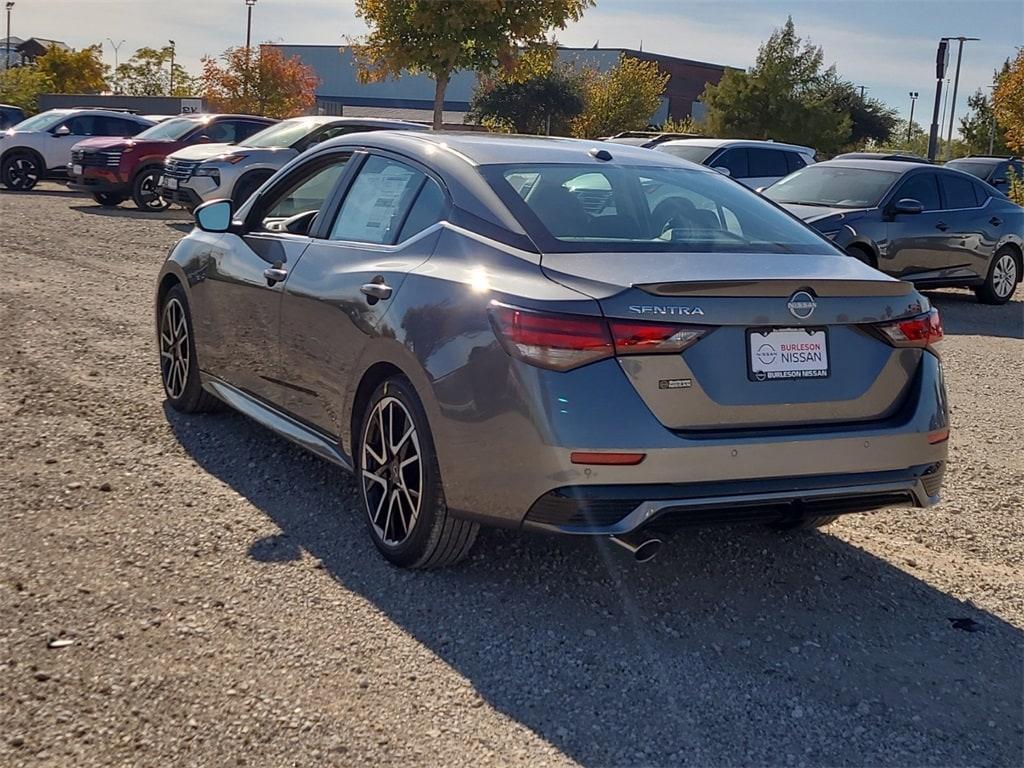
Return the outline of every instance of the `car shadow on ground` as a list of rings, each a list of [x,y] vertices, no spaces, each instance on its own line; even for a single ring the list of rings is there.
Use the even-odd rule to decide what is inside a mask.
[[[128,207],[106,207],[95,204],[86,204],[80,205],[70,205],[71,209],[85,214],[121,218],[157,220],[173,221],[178,220],[192,222],[192,215],[180,209],[169,209],[161,211],[145,211]]]
[[[1019,288],[1012,300],[1002,305],[989,305],[978,302],[972,291],[959,290],[926,291],[925,295],[939,310],[943,325],[944,332],[949,335],[979,335],[1020,339],[1024,339],[1024,288]]]
[[[181,444],[200,466],[250,501],[279,526],[281,533],[254,541],[247,555],[271,568],[310,552],[342,589],[359,594],[471,683],[486,702],[584,765],[741,765],[763,754],[763,739],[779,743],[777,764],[950,765],[970,753],[978,764],[1019,764],[1021,745],[1022,631],[825,532],[784,536],[757,528],[692,531],[676,534],[652,563],[640,566],[607,541],[484,531],[469,562],[446,570],[408,573],[385,564],[367,537],[352,478],[230,411],[189,418],[167,409],[167,418]],[[274,467],[270,475],[251,467]]]

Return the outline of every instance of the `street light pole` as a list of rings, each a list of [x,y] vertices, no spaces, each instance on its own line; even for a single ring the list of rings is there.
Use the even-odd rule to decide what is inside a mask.
[[[16,3],[11,0],[6,1],[6,21],[5,58],[5,70],[11,69],[11,13]]]
[[[108,37],[107,40],[111,45],[114,52],[115,63],[114,74],[114,81],[115,94],[119,89],[119,78],[118,74],[119,62],[119,48],[124,44],[125,40],[122,39],[119,43],[115,44],[113,40]]]
[[[911,106],[910,115],[908,123],[907,141],[909,145],[912,137],[912,132],[914,112],[916,101],[919,96],[919,92],[908,92],[911,100]]]
[[[954,80],[952,100],[950,107],[949,129],[948,127],[946,154],[947,160],[951,158],[952,150],[951,145],[959,78],[964,41],[978,41],[980,38],[960,36],[952,39],[959,40],[958,54]]]
[[[936,56],[936,86],[933,110],[933,116],[929,134],[928,155],[928,160],[934,160],[936,156],[939,130],[939,111],[942,99],[942,84],[948,64],[948,38],[940,38]]]
[[[168,40],[171,48],[170,61],[170,70],[169,83],[168,96],[172,96],[174,87],[174,64],[176,44],[174,40]]]
[[[251,46],[252,11],[257,0],[245,0],[247,8],[247,18],[246,41],[245,45],[247,57]]]

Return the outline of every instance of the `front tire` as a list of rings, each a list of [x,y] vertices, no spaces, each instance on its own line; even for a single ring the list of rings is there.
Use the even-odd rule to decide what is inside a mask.
[[[34,188],[42,177],[43,169],[38,157],[28,152],[14,152],[5,158],[0,169],[0,180],[7,189],[14,191],[28,191]]]
[[[141,210],[155,212],[164,210],[170,205],[158,195],[156,189],[158,180],[161,174],[160,167],[145,168],[137,174],[133,182],[131,195],[134,203]]]
[[[181,285],[176,285],[168,291],[161,306],[158,323],[158,342],[160,354],[161,377],[167,401],[175,410],[185,413],[194,413],[213,410],[219,402],[202,388],[195,346],[192,321],[186,294]]]
[[[95,202],[102,206],[112,208],[117,207],[127,199],[127,195],[111,192],[101,192],[97,193],[93,193],[92,196]]]
[[[1003,246],[994,256],[984,283],[975,290],[978,300],[983,303],[995,305],[1005,304],[1013,295],[1021,279],[1021,264],[1015,252],[1009,246]]]
[[[392,564],[407,568],[433,568],[455,564],[468,554],[478,534],[479,524],[455,518],[447,508],[438,463],[424,410],[410,382],[404,376],[394,376],[383,382],[371,396],[360,422],[355,453],[357,475],[359,479],[369,533],[377,548]]]

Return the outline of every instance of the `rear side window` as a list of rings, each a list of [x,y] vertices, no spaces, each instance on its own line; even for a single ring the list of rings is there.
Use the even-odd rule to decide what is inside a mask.
[[[413,201],[426,178],[424,174],[405,164],[391,159],[372,155],[363,165],[348,191],[331,232],[330,239],[379,244],[394,244]]]
[[[979,202],[975,195],[975,185],[971,179],[958,177],[952,174],[941,174],[940,183],[944,200],[944,209],[955,209],[974,208],[978,206]]]
[[[906,181],[899,189],[893,199],[897,200],[904,199],[914,199],[921,203],[925,211],[939,210],[941,206],[935,174],[931,173],[916,174]]]
[[[743,148],[726,149],[727,150],[709,164],[711,167],[723,167],[729,170],[730,176],[737,179],[746,178],[752,174],[748,174],[748,161],[747,150]]]
[[[401,242],[410,238],[426,229],[441,220],[446,203],[444,193],[436,182],[428,178],[423,185],[412,206],[400,231],[397,242]]]
[[[779,177],[788,175],[788,167],[785,154],[782,150],[754,148],[747,148],[748,172],[750,177]]]

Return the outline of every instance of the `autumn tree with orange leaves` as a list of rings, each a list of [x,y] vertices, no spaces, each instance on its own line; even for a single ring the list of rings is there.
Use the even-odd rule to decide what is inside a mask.
[[[261,115],[282,119],[306,113],[315,104],[315,90],[320,82],[313,69],[303,64],[299,57],[286,58],[276,47],[265,45],[248,51],[244,46],[229,48],[219,59],[208,57],[203,58],[203,70],[199,80],[203,95],[217,111]]]

